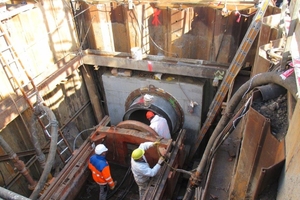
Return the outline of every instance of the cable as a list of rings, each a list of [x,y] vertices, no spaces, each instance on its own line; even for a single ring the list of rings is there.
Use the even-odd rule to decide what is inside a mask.
[[[169,163],[165,161],[165,158],[163,162],[171,169],[178,172],[183,173],[190,175],[194,174],[190,171],[187,171],[185,170],[172,167]],[[157,144],[156,146],[157,152],[159,156],[160,157],[164,157],[164,158],[166,157],[162,156],[159,150],[159,148]]]
[[[249,91],[252,85],[253,79],[261,74],[257,74],[251,78],[250,83],[247,90],[245,92],[242,97],[243,100],[244,97]]]
[[[251,96],[247,101],[244,106],[244,108],[240,116],[233,120],[232,125],[233,123],[234,130],[236,127],[236,123],[238,123],[241,118],[245,116],[248,112],[250,103],[250,101],[252,98]]]
[[[236,117],[237,118],[233,120],[232,125],[232,126],[226,133],[223,137],[221,141],[217,145],[214,149],[213,147],[212,149],[211,160],[212,158],[215,154],[217,150],[224,141],[225,141],[232,131],[232,130],[236,128],[236,125],[240,120],[242,118],[248,113],[249,108],[251,99],[253,98],[251,96],[247,101],[244,106],[244,108],[240,115]],[[218,142],[218,138],[216,141]],[[219,134],[221,135],[224,133]]]
[[[158,45],[153,39],[149,33],[149,35],[150,41],[160,50],[166,53],[169,53],[175,56],[175,57],[179,56],[175,53],[173,53],[165,50]],[[143,27],[143,29],[147,29],[146,28],[144,24],[139,22],[133,11],[130,11],[134,14],[134,18],[139,25],[139,27]],[[142,30],[139,28],[140,33],[142,34]],[[135,10],[135,9],[136,8],[132,9]]]
[[[130,179],[129,183],[127,187],[123,193],[121,197],[117,198],[117,200],[123,200],[130,191],[130,190],[132,187],[135,181],[134,180],[132,175],[130,178]]]
[[[178,84],[181,90],[184,94],[188,101],[191,102],[191,101],[186,94],[182,88],[180,82],[179,81],[179,77],[178,79]]]
[[[95,16],[93,16],[93,17],[87,31],[83,39],[82,43],[79,48],[80,51],[82,51],[82,47],[86,38],[91,27],[92,23],[95,18]]]
[[[122,180],[120,184],[116,184],[118,185],[117,188],[110,193],[108,194],[107,199],[110,199],[112,196],[113,198],[113,196],[119,189],[123,184],[127,178],[127,176],[132,175],[131,172],[131,168],[130,166],[127,170],[127,171]]]
[[[75,149],[75,144],[78,137],[84,132],[92,130],[96,130],[97,126],[92,128],[86,129],[84,130],[79,133],[78,134],[75,138],[73,144],[73,152]]]

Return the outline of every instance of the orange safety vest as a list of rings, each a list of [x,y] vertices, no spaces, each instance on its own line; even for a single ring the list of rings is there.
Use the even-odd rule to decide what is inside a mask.
[[[91,156],[88,166],[92,173],[93,180],[99,184],[100,185],[104,185],[108,184],[110,187],[110,188],[115,186],[114,182],[111,176],[110,169],[109,165],[104,156],[98,155],[94,154],[96,155]]]

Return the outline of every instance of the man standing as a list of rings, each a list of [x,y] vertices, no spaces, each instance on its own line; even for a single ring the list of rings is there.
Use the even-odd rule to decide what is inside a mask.
[[[157,174],[163,163],[164,159],[163,157],[160,157],[157,164],[152,168],[151,169],[144,155],[145,151],[151,147],[155,145],[159,144],[159,142],[145,142],[140,144],[138,148],[133,151],[131,157],[131,169],[135,180],[139,188],[139,196],[141,200],[145,192],[150,181],[150,177],[154,177]]]
[[[100,185],[100,187],[99,200],[106,200],[106,198],[108,190],[108,185],[112,191],[114,189],[116,184],[113,180],[111,176],[110,169],[109,165],[105,157],[108,149],[102,144],[98,144],[95,149],[95,154],[91,156],[89,162],[88,166],[92,173],[93,180],[98,184]]]
[[[158,135],[166,139],[171,139],[171,137],[168,125],[166,119],[158,115],[156,115],[151,111],[147,111],[146,116],[146,117],[150,122],[150,127],[157,132]]]

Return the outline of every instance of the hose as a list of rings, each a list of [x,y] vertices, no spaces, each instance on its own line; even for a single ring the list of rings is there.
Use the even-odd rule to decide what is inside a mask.
[[[45,184],[49,174],[52,168],[53,164],[55,160],[56,151],[57,147],[58,129],[58,123],[53,112],[47,107],[42,105],[38,105],[36,109],[39,109],[41,113],[44,112],[46,113],[50,124],[51,130],[50,128],[51,135],[51,139],[50,148],[45,167],[39,181],[31,195],[30,198],[31,199],[36,200],[40,192],[43,188]]]
[[[215,140],[222,131],[229,121],[232,114],[246,94],[255,87],[268,84],[273,83],[277,84],[287,89],[292,95],[296,99],[297,88],[296,86],[295,77],[292,75],[284,80],[280,77],[280,73],[276,72],[268,72],[262,73],[256,75],[251,79],[244,84],[237,90],[228,103],[225,109],[225,111],[213,132],[208,142],[201,160],[198,166],[194,177],[191,177],[195,180],[190,180],[191,184],[190,183],[188,188],[183,199],[184,200],[190,200],[192,196],[193,190],[198,180],[201,180],[201,177],[204,170],[213,145]]]
[[[127,187],[121,196],[122,197],[118,197],[117,200],[123,200],[127,195],[130,191],[130,190],[132,187],[135,181],[134,180],[133,176],[131,176],[129,183]]]
[[[171,169],[180,173],[184,173],[190,175],[190,177],[193,173],[191,171],[187,171],[183,169],[180,169],[172,167],[166,160],[166,156],[161,155],[160,151],[159,150],[159,146],[157,145],[155,145],[157,150],[157,154],[158,152],[159,157],[163,157],[164,159],[164,161],[163,162]],[[160,141],[162,139],[164,139],[162,138],[159,140],[157,141]]]
[[[127,170],[127,171],[122,180],[120,184],[116,184],[118,185],[117,188],[110,193],[109,194],[107,197],[107,199],[110,199],[112,196],[113,198],[113,196],[119,189],[123,184],[125,180],[128,180],[128,176],[129,176],[133,175],[131,173],[131,168],[130,166]]]
[[[10,158],[11,158],[15,157],[15,153],[12,149],[7,143],[1,135],[0,136],[0,145],[5,151],[9,157]]]
[[[77,139],[81,134],[87,131],[92,131],[96,130],[97,126],[95,127],[91,127],[93,128],[86,129],[77,134],[77,135],[74,140],[73,145],[73,146],[72,150],[75,151],[75,147]]]
[[[2,187],[0,187],[0,190],[1,196],[3,199],[16,200],[30,200],[29,198],[25,197],[13,192]]]
[[[40,164],[42,169],[44,169],[45,165],[46,158],[44,153],[42,152],[38,138],[37,134],[37,130],[36,125],[37,117],[34,113],[34,115],[32,115],[30,127],[31,137],[32,142],[34,146],[36,153],[37,160],[38,160]]]

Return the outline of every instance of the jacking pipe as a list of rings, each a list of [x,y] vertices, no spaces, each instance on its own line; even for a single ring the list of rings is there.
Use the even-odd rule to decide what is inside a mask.
[[[128,97],[125,104],[125,109],[126,111],[123,117],[123,121],[129,120],[133,120],[141,122],[148,125],[150,124],[149,120],[146,117],[146,112],[149,110],[164,117],[167,121],[171,135],[175,133],[181,129],[184,121],[184,116],[183,111],[180,105],[174,97],[170,94],[161,89],[156,87],[150,84],[148,87],[135,90]]]
[[[258,74],[253,77],[239,88],[229,101],[224,113],[221,118],[213,132],[211,136],[205,149],[204,153],[195,173],[191,178],[186,192],[183,200],[190,200],[192,196],[193,191],[196,186],[201,179],[202,174],[206,166],[207,161],[213,145],[215,140],[227,124],[234,111],[245,95],[254,88],[258,86],[265,85],[270,83],[274,83],[279,85],[285,88],[292,94],[295,99],[297,99],[296,92],[297,94],[297,89],[295,79],[296,78],[292,75],[284,81],[280,76],[281,72],[267,72]]]

